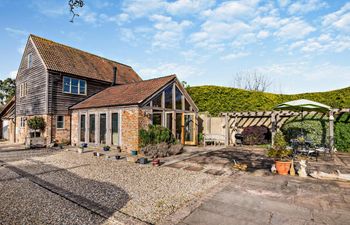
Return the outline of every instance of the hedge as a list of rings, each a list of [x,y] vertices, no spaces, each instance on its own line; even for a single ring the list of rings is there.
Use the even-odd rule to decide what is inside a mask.
[[[200,112],[209,112],[212,116],[216,116],[222,112],[235,111],[239,112],[244,111],[259,111],[272,110],[277,105],[284,102],[300,99],[307,99],[329,105],[334,108],[350,108],[350,87],[348,88],[326,92],[309,93],[292,95],[288,95],[267,93],[226,87],[214,86],[199,86],[195,87],[188,87],[187,90],[198,107]]]

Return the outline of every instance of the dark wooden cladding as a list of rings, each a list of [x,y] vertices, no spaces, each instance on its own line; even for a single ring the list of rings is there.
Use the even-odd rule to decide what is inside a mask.
[[[86,99],[86,98],[111,86],[111,82],[103,82],[73,75],[60,72],[52,71],[48,71],[49,80],[48,91],[48,102],[49,114],[67,115],[69,107],[77,103]],[[87,95],[77,95],[73,94],[63,93],[63,76],[71,77],[79,79],[86,80],[87,88]]]
[[[47,113],[46,96],[47,84],[47,72],[45,67],[30,40],[29,40],[25,49],[21,63],[18,72],[16,80],[16,116],[29,115],[42,115]],[[28,94],[24,97],[20,97],[20,85],[25,82],[27,82],[27,90]],[[27,68],[28,63],[27,56],[32,52],[32,57],[33,63],[31,68]]]

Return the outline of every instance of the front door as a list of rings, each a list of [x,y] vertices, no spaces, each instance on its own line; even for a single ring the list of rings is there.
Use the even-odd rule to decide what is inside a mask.
[[[184,134],[182,138],[184,139],[183,142],[186,145],[196,145],[197,143],[197,131],[196,114],[194,113],[184,113],[182,123],[183,121],[183,130]]]

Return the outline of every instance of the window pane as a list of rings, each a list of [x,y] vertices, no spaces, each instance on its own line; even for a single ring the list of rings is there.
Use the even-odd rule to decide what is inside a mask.
[[[94,143],[95,141],[95,114],[91,114],[90,116],[89,114],[89,127],[90,125],[89,130],[89,142]]]
[[[155,125],[162,125],[162,121],[161,123],[162,119],[162,114],[160,113],[154,113],[153,116],[153,122],[152,120],[154,126]]]
[[[160,93],[152,100],[153,102],[153,107],[162,107],[161,105],[162,99],[161,101],[162,97],[162,93]]]
[[[182,94],[178,88],[176,86],[176,109],[182,110]]]
[[[78,88],[79,80],[77,79],[73,79],[72,77],[71,82],[71,92],[72,94],[76,94],[80,93],[78,92]]]
[[[78,81],[80,82],[80,88],[79,93],[82,94],[87,94],[85,93],[86,81],[82,80]]]
[[[80,126],[80,140],[81,142],[85,142],[85,124],[86,120],[84,119],[86,119],[85,115],[81,115]]]
[[[185,110],[190,110],[190,105],[186,99],[185,100]]]
[[[102,144],[106,144],[106,130],[107,132],[106,125],[106,114],[100,114],[100,143]]]
[[[118,145],[119,143],[119,131],[118,127],[119,129],[118,118],[118,113],[112,113],[112,144],[114,145]]]
[[[173,104],[172,97],[172,92],[173,88],[172,90],[173,86],[171,85],[169,86],[165,89],[165,108],[167,108],[172,109],[173,105],[172,102]]]
[[[70,91],[70,78],[66,77],[64,77],[64,92],[69,93]]]
[[[31,68],[33,63],[32,54],[31,52],[28,56],[28,68]]]
[[[64,128],[64,116],[57,116],[57,128],[58,128],[61,129],[59,128]]]

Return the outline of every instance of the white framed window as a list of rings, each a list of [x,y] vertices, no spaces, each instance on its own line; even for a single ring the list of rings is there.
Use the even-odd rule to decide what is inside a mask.
[[[64,116],[60,115],[58,117],[57,115],[56,128],[59,129],[64,129]]]
[[[27,96],[28,92],[27,86],[27,82],[22,82],[24,83],[20,84],[20,92],[19,90],[20,94],[20,97],[24,97]]]
[[[25,117],[21,117],[20,120],[20,127],[23,128],[25,127],[26,118]]]
[[[33,65],[33,57],[32,53],[29,53],[27,56],[27,68],[31,68]]]
[[[66,93],[80,95],[86,95],[87,91],[87,87],[86,82],[87,81],[74,78],[68,77],[63,77],[63,92]]]

